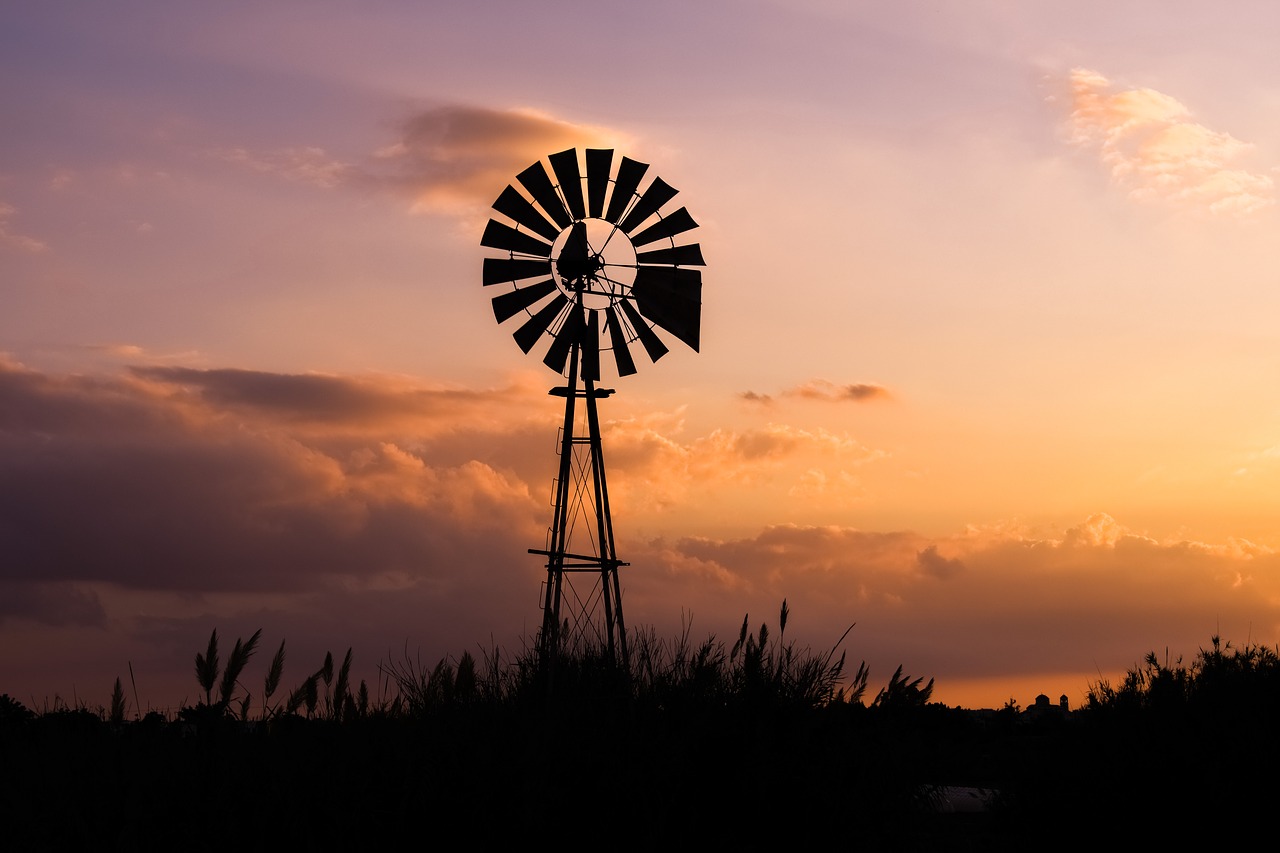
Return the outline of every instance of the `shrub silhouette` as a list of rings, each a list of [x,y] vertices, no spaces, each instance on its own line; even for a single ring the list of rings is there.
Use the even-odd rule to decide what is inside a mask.
[[[1118,687],[1114,687],[1105,679],[1090,685],[1086,698],[1086,710],[1100,715],[1133,714],[1144,712],[1153,717],[1187,722],[1218,723],[1245,718],[1273,718],[1280,709],[1280,657],[1275,650],[1252,643],[1237,649],[1214,634],[1209,649],[1202,648],[1189,666],[1179,658],[1170,665],[1167,651],[1163,665],[1154,652],[1148,652],[1142,664],[1129,669]]]

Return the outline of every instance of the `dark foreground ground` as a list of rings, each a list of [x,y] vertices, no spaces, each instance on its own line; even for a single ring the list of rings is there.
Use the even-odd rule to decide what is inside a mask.
[[[580,699],[568,702],[497,706],[460,704],[418,717],[372,714],[338,723],[291,716],[249,726],[224,717],[189,723],[150,719],[111,725],[87,710],[32,716],[11,712],[0,723],[0,796],[6,849],[195,850],[259,849],[269,844],[291,849],[541,848],[545,837],[558,849],[642,848],[934,850],[1043,850],[1186,845],[1198,839],[1239,847],[1260,831],[1274,838],[1280,751],[1280,721],[1267,708],[1217,708],[1210,712],[1113,707],[1068,716],[978,715],[937,705],[898,709],[837,702],[816,708],[707,706],[669,707]],[[950,813],[939,786],[974,786],[995,791],[984,813]]]

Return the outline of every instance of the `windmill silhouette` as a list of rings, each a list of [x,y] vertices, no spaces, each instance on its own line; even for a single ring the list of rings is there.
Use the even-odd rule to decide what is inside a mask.
[[[537,645],[544,659],[553,659],[567,646],[602,647],[615,663],[629,661],[618,568],[629,565],[616,557],[597,402],[615,392],[600,386],[602,352],[611,352],[618,377],[638,371],[630,347],[638,342],[653,363],[669,351],[657,328],[698,350],[700,341],[702,251],[697,243],[677,244],[677,239],[698,226],[684,206],[664,215],[662,211],[678,192],[657,176],[641,191],[648,165],[623,156],[615,167],[613,149],[570,149],[549,155],[550,174],[540,159],[515,177],[525,193],[509,184],[492,206],[502,219],[489,219],[480,244],[506,254],[484,258],[483,286],[507,286],[491,303],[498,323],[521,318],[513,337],[526,354],[545,345],[543,363],[567,379],[548,393],[566,400],[551,523],[545,547],[528,551],[546,558],[547,577],[542,594],[543,619]],[[579,421],[579,400],[586,416]]]

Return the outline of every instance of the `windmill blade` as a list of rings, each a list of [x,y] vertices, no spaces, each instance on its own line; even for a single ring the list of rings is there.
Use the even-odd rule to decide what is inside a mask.
[[[576,149],[569,149],[549,156],[549,158],[560,186],[560,190],[563,195],[574,220],[580,220],[586,217],[583,201],[581,179]]]
[[[553,246],[528,233],[517,230],[490,218],[482,237],[481,245],[510,252],[528,254],[543,257],[549,257]]]
[[[700,301],[701,275],[700,270],[657,266],[639,266],[632,288],[633,294],[637,288],[644,290],[658,289],[662,291],[690,297]]]
[[[522,195],[513,187],[509,185],[492,205],[495,210],[549,240],[554,241],[560,233],[560,229],[550,222]]]
[[[638,264],[663,264],[677,266],[705,266],[705,262],[701,253],[699,244],[695,243],[687,245],[638,253],[635,258]]]
[[[670,215],[663,218],[658,222],[631,238],[633,246],[642,246],[660,239],[668,238],[698,227],[686,208],[682,207]]]
[[[514,258],[484,258],[482,283],[486,286],[544,275],[551,275],[551,263],[549,259],[541,260]]]
[[[620,324],[620,320],[613,306],[606,307],[606,324],[609,330],[612,348],[619,376],[633,375],[637,371],[630,353],[626,333]]]
[[[625,212],[633,197],[640,182],[648,168],[648,164],[632,160],[624,156],[620,164],[613,191],[605,217],[608,221],[616,224]]]
[[[568,298],[561,293],[529,319],[515,332],[513,336],[520,347],[527,354],[546,331],[568,303]]]
[[[656,177],[622,222],[619,223],[619,228],[628,234],[654,213],[664,204],[679,192],[660,178]]]
[[[608,190],[612,159],[614,153],[612,149],[586,149],[586,163],[589,216],[593,218],[601,218],[604,207],[604,202]]]
[[[493,298],[492,303],[494,313],[498,323],[502,323],[533,305],[544,297],[557,290],[554,280],[548,279],[538,283],[505,293]]]
[[[625,300],[620,302],[624,312],[632,325],[651,360],[655,362],[668,352],[667,348],[652,330],[644,319],[630,302]]]
[[[698,352],[700,344],[701,276],[699,270],[661,267],[640,267],[631,290],[639,312]]]
[[[542,362],[557,372],[563,373],[568,355],[572,345],[581,341],[584,323],[582,307],[575,304],[561,326],[554,334],[554,340]]]
[[[568,213],[542,163],[538,161],[517,175],[517,179],[529,192],[543,209],[561,229],[567,227],[571,220]]]
[[[586,328],[581,340],[582,346],[582,366],[584,378],[593,382],[598,382],[600,378],[600,349],[599,312],[595,310],[588,310]]]

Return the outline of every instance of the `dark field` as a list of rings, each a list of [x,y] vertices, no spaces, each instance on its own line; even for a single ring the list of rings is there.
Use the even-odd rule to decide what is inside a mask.
[[[550,838],[557,847],[791,849],[818,845],[871,850],[976,850],[1075,849],[1119,842],[1149,845],[1203,838],[1228,846],[1273,829],[1280,745],[1280,664],[1269,649],[1213,647],[1188,665],[1148,662],[1118,685],[1097,684],[1086,707],[1070,714],[1022,712],[1012,707],[982,714],[929,703],[928,686],[897,675],[869,701],[855,688],[834,691],[837,660],[793,651],[765,642],[739,644],[730,655],[713,644],[699,667],[699,648],[668,655],[646,675],[634,658],[630,675],[588,659],[561,660],[552,691],[538,669],[516,667],[478,679],[464,664],[439,666],[402,685],[399,701],[375,708],[336,690],[333,674],[310,706],[241,721],[231,706],[216,701],[183,711],[179,719],[122,720],[119,711],[64,710],[36,715],[4,696],[0,721],[5,834],[19,849],[68,847],[117,850],[255,848],[267,843],[307,849],[393,845],[493,849]],[[975,786],[992,792],[982,812],[950,812],[943,786]],[[805,660],[816,661],[821,691],[792,679]]]

